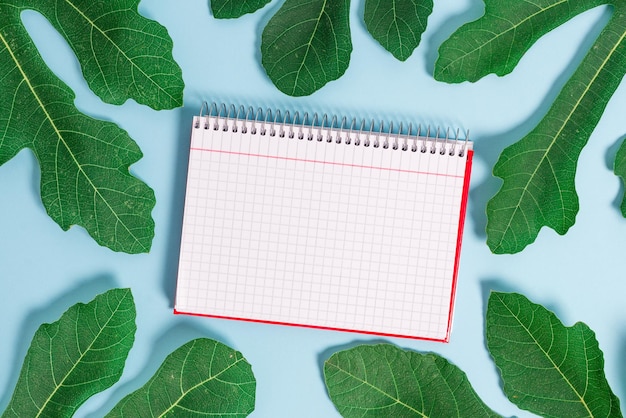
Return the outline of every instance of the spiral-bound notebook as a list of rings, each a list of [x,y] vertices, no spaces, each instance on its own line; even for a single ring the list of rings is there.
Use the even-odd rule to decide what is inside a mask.
[[[207,113],[193,118],[175,309],[175,313],[442,341],[449,339],[472,157],[472,143],[465,137],[402,126],[398,129],[342,119],[266,111],[256,111],[214,106]]]

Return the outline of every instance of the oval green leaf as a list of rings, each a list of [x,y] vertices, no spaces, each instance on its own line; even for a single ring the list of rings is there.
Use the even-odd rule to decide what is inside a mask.
[[[201,338],[186,343],[168,356],[152,378],[141,388],[125,397],[106,417],[119,417],[131,418],[155,417],[173,417],[178,416],[191,417],[245,417],[254,411],[256,382],[250,365],[240,353],[217,341]]]
[[[130,289],[114,289],[98,296],[87,304],[80,303],[73,306],[64,313],[59,320],[50,324],[43,324],[36,332],[26,355],[14,393],[2,418],[45,417],[70,417],[91,396],[108,388],[118,381],[122,373],[128,353],[133,345],[136,328],[135,321],[135,306]]]
[[[493,292],[489,297],[486,322],[487,345],[504,381],[504,390],[509,399],[519,407],[544,417],[564,418],[579,417],[621,417],[619,401],[610,388],[604,374],[604,359],[593,331],[585,324],[580,322],[571,327],[565,327],[553,313],[518,294]]]
[[[266,5],[271,0],[210,0],[212,12],[214,17],[220,19],[237,18],[249,13],[252,13]]]
[[[390,1],[374,0],[365,0],[364,20],[368,31],[384,48],[390,52],[399,60],[404,61],[409,58],[420,42],[421,37],[427,26],[427,20],[433,9],[433,0],[394,0]]]
[[[349,24],[349,0],[287,0],[264,28],[261,47],[262,63],[269,77],[279,90],[291,96],[300,96],[312,94],[327,83],[340,77],[347,69],[352,49]]]
[[[499,417],[480,400],[462,371],[445,359],[435,354],[424,354],[404,350],[389,344],[363,345],[333,354],[324,364],[324,377],[330,398],[342,416],[347,418],[382,417],[428,417],[432,418]]]

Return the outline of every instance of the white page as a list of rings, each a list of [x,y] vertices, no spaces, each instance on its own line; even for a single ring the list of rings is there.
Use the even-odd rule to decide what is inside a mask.
[[[372,146],[376,138],[370,136],[370,147],[364,146],[366,133],[360,134],[360,145],[334,142],[338,132],[321,130],[323,141],[303,139],[275,136],[253,133],[253,122],[229,121],[224,132],[224,119],[196,117],[192,134],[175,311],[183,313],[447,341],[450,326],[461,228],[468,181],[465,176],[472,143],[447,141],[444,154],[425,152],[412,152],[410,140],[408,150],[397,149]],[[457,153],[464,147],[470,147],[461,158]],[[448,155],[453,146],[455,156]]]

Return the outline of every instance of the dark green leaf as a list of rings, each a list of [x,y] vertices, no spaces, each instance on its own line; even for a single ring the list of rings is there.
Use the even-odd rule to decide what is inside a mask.
[[[487,243],[494,253],[512,253],[519,252],[535,240],[540,229],[544,226],[552,228],[560,234],[565,234],[574,223],[578,208],[578,200],[574,182],[577,162],[581,151],[599,120],[609,100],[621,82],[626,66],[626,15],[623,8],[616,8],[611,20],[574,74],[564,87],[547,114],[535,129],[517,143],[504,150],[494,168],[494,175],[505,179],[502,188],[487,205]]]
[[[577,15],[596,6],[607,3],[607,0],[541,0],[533,1],[485,0],[485,15],[473,22],[463,26],[441,45],[433,76],[438,80],[452,83],[466,81],[475,81],[491,73],[502,75],[510,73],[518,63],[521,58],[540,37]]]
[[[154,376],[141,388],[124,398],[107,416],[135,418],[151,417],[207,417],[245,417],[254,410],[256,382],[250,365],[240,353],[218,342],[207,339],[196,339],[180,347],[168,356]]]
[[[215,18],[225,19],[228,18],[237,18],[249,13],[251,13],[261,8],[271,1],[269,0],[210,0],[213,14]]]
[[[324,364],[324,374],[326,385],[331,399],[343,417],[426,417],[436,418],[473,417],[495,417],[499,416],[488,408],[478,397],[469,383],[465,374],[445,359],[435,354],[422,354],[415,352],[402,350],[392,345],[383,344],[370,346],[363,345],[333,354]]]
[[[135,321],[135,308],[130,289],[115,289],[98,296],[88,304],[76,304],[66,311],[58,321],[50,324],[43,324],[36,332],[29,348],[13,395],[7,408],[2,417],[70,417],[83,402],[91,396],[106,389],[119,380],[129,351],[133,345],[136,328]]]
[[[82,225],[98,243],[114,250],[132,253],[146,252],[150,249],[154,232],[154,223],[150,215],[155,203],[154,193],[149,187],[129,173],[129,166],[143,157],[141,151],[127,133],[112,123],[96,120],[81,114],[74,105],[75,96],[72,91],[47,68],[20,20],[21,8],[0,0],[0,75],[0,96],[7,99],[0,101],[0,164],[4,164],[24,148],[31,148],[40,163],[42,201],[49,215],[66,231],[73,225]],[[60,26],[63,21],[63,33],[71,41],[79,35],[86,39],[97,39],[105,44],[92,44],[96,54],[91,58],[85,57],[87,46],[75,41],[73,48],[82,51],[78,58],[86,62],[85,73],[91,86],[113,102],[133,92],[146,94],[152,104],[161,103],[171,88],[154,88],[158,74],[149,82],[138,67],[125,62],[123,57],[132,54],[142,55],[135,47],[124,54],[95,35],[85,36],[91,32],[100,33],[93,27],[84,33],[86,16],[73,9],[83,20],[76,18],[77,22],[60,17],[54,24]],[[88,7],[83,4],[81,11],[92,16],[93,11],[106,6],[110,12],[97,19],[99,25],[112,19],[106,27],[115,26],[115,17],[129,13],[122,8],[124,2],[97,2]],[[70,7],[70,2],[38,2],[41,12],[47,14]],[[109,38],[126,37],[126,30],[107,30]],[[153,71],[160,65],[161,59],[152,61]],[[118,21],[119,26],[126,23],[125,18]],[[127,3],[136,7],[136,1]],[[117,13],[113,5],[121,8]],[[58,4],[59,9],[49,9]],[[153,27],[145,23],[144,28]],[[168,70],[167,66],[158,71]],[[134,95],[137,101],[141,96]]]
[[[64,37],[74,51],[80,63],[86,80],[93,92],[106,102],[120,105],[130,98],[141,104],[147,105],[155,109],[169,109],[181,106],[183,89],[182,71],[173,59],[172,54],[173,43],[165,28],[158,23],[143,17],[136,11],[140,0],[99,1],[85,0],[66,0],[62,1],[26,1],[27,6],[42,13]],[[15,1],[11,0],[0,3],[11,4]]]
[[[272,82],[284,93],[294,96],[308,95],[319,89],[327,83],[340,77],[347,69],[352,48],[349,24],[349,0],[287,0],[267,24],[263,32],[261,49],[263,66]]]
[[[565,327],[553,313],[517,294],[495,292],[490,295],[487,311],[486,328],[488,348],[500,371],[504,386],[504,390],[510,400],[518,406],[544,417],[566,418],[577,417],[621,417],[619,401],[610,389],[604,374],[604,359],[593,331],[584,323],[577,323],[571,327]]]
[[[367,29],[378,42],[398,59],[404,61],[411,55],[420,42],[422,34],[427,26],[427,20],[433,9],[433,0],[394,0],[390,1],[374,0],[365,0],[365,9],[364,18]]]

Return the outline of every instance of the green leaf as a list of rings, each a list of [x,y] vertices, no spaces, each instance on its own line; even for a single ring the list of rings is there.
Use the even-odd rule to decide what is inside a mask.
[[[603,354],[599,347],[593,331],[585,324],[580,322],[571,327],[565,327],[553,313],[518,294],[493,292],[489,297],[486,322],[487,346],[500,372],[508,398],[519,407],[545,417],[621,417],[619,401],[610,388],[605,378]]]
[[[195,417],[215,416],[220,417],[244,417],[254,411],[256,382],[250,365],[240,353],[218,342],[207,339],[196,339],[185,344],[169,355],[153,377],[141,388],[127,396],[109,413],[106,417],[172,417],[176,416]]]
[[[324,378],[331,399],[343,417],[429,417],[433,418],[474,417],[495,417],[499,416],[488,408],[477,396],[463,372],[445,359],[435,354],[422,354],[410,351],[405,351],[388,344],[363,345],[333,354],[324,364]]]
[[[494,175],[504,180],[501,189],[487,205],[487,244],[494,253],[518,253],[535,240],[541,228],[547,226],[564,235],[574,223],[579,206],[574,181],[579,155],[601,117],[608,102],[622,80],[626,66],[626,19],[624,2],[613,6],[613,16],[573,75],[564,87],[543,119],[527,136],[503,151],[493,170]],[[489,73],[505,74],[511,71],[523,55],[538,38],[580,13],[602,4],[613,4],[607,0],[583,0],[579,1],[543,0],[532,2],[511,2],[500,0],[486,0],[485,15],[476,21],[463,26],[441,46],[435,72],[436,79],[450,82],[473,81]]]
[[[622,180],[623,183],[626,187],[626,141],[623,141],[616,155],[614,165],[614,170],[615,174],[619,176]],[[626,217],[626,195],[622,198],[621,208],[621,212],[624,217]]]
[[[15,390],[8,406],[2,417],[70,417],[82,403],[94,394],[105,390],[119,380],[129,351],[133,345],[136,328],[135,321],[135,307],[130,289],[114,289],[98,296],[88,304],[78,303],[69,309],[54,323],[41,325],[35,334],[27,353]]]
[[[485,0],[485,11],[484,16],[475,21],[461,27],[442,44],[439,50],[439,57],[435,66],[434,76],[437,80],[453,83],[468,81],[475,81],[490,73],[494,73],[501,76],[511,72],[531,46],[542,36],[579,14],[596,6],[607,3],[607,0],[545,0],[529,1]]]
[[[390,1],[374,0],[365,0],[365,7],[364,18],[367,29],[376,40],[399,60],[404,61],[411,55],[420,42],[422,34],[427,26],[427,20],[433,9],[433,0],[394,0]]]
[[[252,13],[266,5],[271,0],[210,0],[212,12],[215,18],[223,19],[230,18],[237,18],[249,13]]]
[[[352,48],[349,24],[349,0],[287,0],[264,28],[261,47],[262,63],[269,77],[279,90],[293,96],[302,96],[311,94],[329,82],[340,77],[347,69]]]
[[[564,235],[574,223],[579,206],[574,182],[577,163],[580,153],[598,122],[609,100],[621,82],[626,66],[626,15],[623,8],[616,7],[613,16],[581,64],[559,94],[551,108],[535,129],[517,143],[504,150],[494,168],[493,173],[504,180],[502,187],[487,205],[487,243],[494,253],[517,253],[534,241],[543,226],[547,226]]]
[[[172,57],[173,43],[165,28],[158,23],[139,15],[137,8],[140,0],[94,1],[90,0],[36,1],[22,1],[28,7],[43,14],[67,41],[79,60],[84,76],[92,91],[104,101],[113,104],[121,104],[130,98],[141,104],[147,105],[155,109],[169,109],[182,106],[183,83],[181,70]],[[6,5],[15,4],[14,0],[0,1]],[[9,24],[16,24],[15,20],[3,19]]]
[[[31,148],[38,160],[41,170],[41,189],[42,201],[49,215],[66,231],[73,225],[83,226],[98,243],[117,251],[136,253],[149,251],[154,233],[154,222],[150,216],[155,203],[154,193],[149,187],[129,173],[129,166],[143,157],[141,151],[127,133],[112,123],[97,120],[80,113],[74,105],[75,96],[71,89],[57,78],[44,63],[20,20],[20,13],[27,7],[19,7],[0,0],[0,75],[0,96],[7,99],[0,101],[0,165],[11,159],[23,148]],[[73,23],[63,20],[62,33],[71,41],[79,35],[87,39],[95,39],[105,44],[90,44],[97,53],[97,57],[91,60],[79,53],[79,59],[89,62],[85,71],[89,84],[113,102],[126,94],[119,89],[125,84],[127,93],[138,92],[143,94],[133,96],[137,101],[148,94],[150,103],[163,105],[164,89],[153,89],[154,85],[141,78],[139,68],[123,66],[123,55],[138,54],[136,45],[123,54],[99,38],[93,26],[88,32],[80,19]],[[89,7],[83,5],[81,10],[90,15],[104,6],[110,11],[97,20],[98,24],[106,25],[109,38],[125,37],[131,28],[114,30],[116,16],[124,16],[127,11],[121,6],[137,4],[128,2],[97,2]],[[63,10],[71,4],[67,2],[43,2],[40,11],[45,14]],[[78,42],[73,43],[74,49],[87,48]],[[155,59],[151,65],[158,66],[161,60]],[[117,24],[124,25],[127,19],[121,19]],[[61,25],[60,21],[53,20],[53,25]],[[59,9],[49,9],[53,5],[58,5]]]

